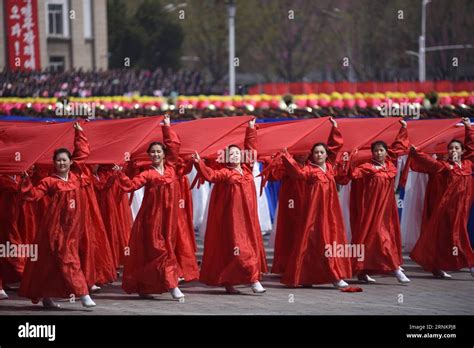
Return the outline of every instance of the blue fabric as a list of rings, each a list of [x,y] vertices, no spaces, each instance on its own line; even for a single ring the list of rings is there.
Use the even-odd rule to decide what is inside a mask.
[[[275,220],[276,216],[276,210],[278,202],[278,199],[281,183],[280,181],[275,181],[271,182],[268,182],[266,188],[265,187],[265,192],[267,195],[268,200],[269,204],[271,218],[272,220],[272,224]]]
[[[399,198],[397,202],[398,211],[399,217],[400,222],[402,217],[403,212],[403,208],[404,204],[403,205],[405,192],[404,188],[400,188],[399,191]],[[402,204],[399,204],[399,202],[402,202]]]
[[[474,203],[471,207],[468,223],[468,227],[469,237],[471,245],[471,246],[474,250]]]
[[[275,219],[276,209],[278,201],[278,197],[281,183],[278,181],[272,182],[274,181],[268,181],[264,189],[264,193],[267,197],[268,205],[270,213],[270,217],[273,225]],[[262,171],[263,167],[262,163],[259,163],[260,167],[260,171]],[[257,188],[258,191],[261,188]]]
[[[278,195],[280,186],[280,182],[275,183],[271,182],[267,182],[267,184],[264,189],[264,194],[266,195],[267,199],[270,216],[272,224],[273,224],[275,217],[276,207],[278,200]],[[259,165],[260,173],[263,169],[263,164],[259,162]],[[257,186],[257,190],[258,194],[260,192],[260,188],[258,187]]]
[[[68,122],[75,121],[75,119],[65,118],[41,118],[30,116],[0,116],[0,120],[7,121],[23,121],[44,122]]]
[[[11,115],[9,116],[0,116],[0,120],[11,121],[25,121],[48,122],[69,122],[76,120],[72,118],[42,118],[31,116],[15,116]],[[268,118],[257,118],[256,123],[265,123],[287,121],[293,121],[304,120],[297,118],[282,118],[278,119]],[[370,116],[358,116],[354,117],[348,117],[352,119],[363,118],[374,118]],[[173,122],[187,122],[187,120],[173,120]],[[110,120],[108,119],[94,119],[96,120]],[[335,119],[342,119],[340,116]],[[413,120],[407,120],[407,122],[411,122]],[[473,122],[473,120],[470,121]]]

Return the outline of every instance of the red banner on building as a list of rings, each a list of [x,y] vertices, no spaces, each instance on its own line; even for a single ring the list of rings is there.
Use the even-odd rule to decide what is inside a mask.
[[[5,0],[5,17],[7,33],[6,37],[7,39],[9,68],[13,70],[40,70],[39,36],[38,23],[37,0]]]

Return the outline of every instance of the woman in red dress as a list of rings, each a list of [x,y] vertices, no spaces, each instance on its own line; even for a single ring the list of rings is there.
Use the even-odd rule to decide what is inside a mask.
[[[417,150],[414,146],[410,147],[413,160],[420,169],[440,179],[436,181],[444,185],[439,190],[444,193],[438,197],[438,201],[431,207],[432,211],[424,222],[419,238],[410,255],[413,260],[422,266],[424,270],[431,272],[438,278],[452,278],[446,271],[456,271],[466,267],[471,269],[471,275],[474,275],[474,253],[470,244],[467,226],[471,206],[472,182],[472,173],[473,163],[470,158],[472,154],[473,135],[469,119],[463,119],[466,129],[466,145],[458,140],[452,140],[448,145],[448,160],[435,160],[430,156]]]
[[[30,202],[26,202],[21,199],[20,180],[19,176],[15,175],[0,175],[0,245],[21,248],[16,250],[25,250],[23,246],[32,245],[36,229],[36,217],[34,203]],[[32,255],[17,255],[9,257],[0,257],[0,300],[9,298],[3,289],[2,282],[5,284],[20,282],[26,259],[24,258]]]
[[[177,172],[179,179],[180,191],[178,217],[178,225],[176,237],[176,242],[175,253],[180,271],[180,278],[187,282],[197,280],[199,277],[199,269],[196,257],[197,246],[195,240],[193,220],[193,204],[189,181],[187,175],[191,170],[193,165],[192,161],[187,162],[181,161],[182,162],[177,168]]]
[[[150,168],[143,171],[132,179],[128,178],[117,166],[113,167],[119,174],[119,185],[125,192],[130,192],[145,186],[145,191],[143,201],[132,228],[129,244],[129,252],[125,254],[124,270],[122,288],[128,293],[137,293],[143,298],[153,298],[152,294],[161,294],[169,290],[173,298],[180,299],[185,297],[178,287],[179,269],[175,254],[180,191],[180,187],[176,170],[180,145],[179,137],[171,129],[169,116],[165,116],[163,130],[164,145],[158,142],[151,143],[148,149],[148,153],[152,162]]]
[[[96,292],[101,289],[99,285],[110,283],[117,279],[117,275],[112,250],[97,199],[96,193],[94,189],[92,172],[89,167],[85,165],[81,165],[83,176],[82,183],[87,201],[88,206],[90,207],[89,212],[86,217],[86,224],[92,228],[86,230],[86,233],[82,236],[80,248],[81,265],[87,280],[91,292]]]
[[[341,208],[339,202],[336,181],[339,169],[336,160],[337,154],[343,145],[342,137],[337,127],[336,121],[331,118],[332,128],[327,145],[323,143],[317,143],[313,145],[308,162],[302,169],[288,153],[282,158],[287,169],[288,175],[307,182],[309,191],[305,194],[308,199],[304,209],[307,211],[305,220],[298,226],[302,230],[297,232],[291,255],[281,280],[282,283],[291,286],[332,283],[337,288],[343,288],[348,286],[343,278],[351,278],[351,255],[337,252],[338,249],[347,250],[347,244]]]
[[[133,219],[128,194],[121,189],[117,180],[115,180],[112,186],[112,191],[115,198],[118,213],[119,223],[119,234],[120,234],[118,239],[120,244],[119,249],[120,250],[119,257],[119,264],[121,267],[124,263],[124,252],[128,246],[132,225],[133,227]]]
[[[93,176],[93,182],[98,204],[107,234],[107,238],[110,245],[112,256],[115,268],[119,267],[121,259],[121,255],[123,255],[125,242],[120,240],[123,235],[120,230],[122,227],[120,222],[116,198],[112,189],[115,177],[112,172],[102,168],[98,165],[94,165],[92,168]]]
[[[258,217],[257,204],[257,195],[252,170],[253,163],[251,159],[255,159],[257,136],[254,120],[250,121],[246,132],[245,143],[245,154],[252,153],[244,159],[241,149],[235,145],[228,146],[225,152],[226,167],[219,169],[212,169],[203,162],[197,153],[193,155],[197,172],[206,180],[215,184],[210,200],[202,263],[201,268],[200,281],[207,285],[216,286],[224,286],[228,293],[234,294],[240,292],[233,286],[241,284],[250,284],[254,293],[261,293],[266,292],[260,282],[262,272],[267,272],[265,253]]]
[[[306,221],[306,200],[307,198],[306,193],[310,191],[310,185],[304,180],[297,177],[293,177],[288,174],[282,159],[283,155],[280,153],[270,162],[262,172],[265,181],[281,181],[278,203],[276,223],[275,241],[273,262],[271,272],[275,274],[283,274],[285,270],[289,260],[297,234],[301,229],[299,225]],[[300,168],[304,168],[308,155],[294,155],[293,157]]]
[[[79,296],[84,307],[94,307],[95,305],[88,293],[88,285],[81,265],[80,250],[83,235],[88,235],[93,227],[88,224],[86,218],[91,212],[84,186],[84,176],[79,165],[84,163],[89,153],[87,140],[79,123],[74,123],[75,132],[74,151],[73,156],[66,148],[56,149],[53,158],[56,173],[41,180],[37,186],[33,187],[30,178],[25,174],[21,189],[25,199],[29,201],[37,201],[48,195],[50,200],[35,241],[38,246],[38,257],[36,261],[27,260],[19,292],[20,296],[30,298],[35,304],[42,298],[44,307],[60,307],[51,299],[55,297],[68,298],[72,296]]]
[[[371,144],[372,156],[370,161],[357,166],[351,170],[349,176],[351,180],[350,214],[352,237],[351,244],[364,246],[364,258],[353,258],[352,269],[358,276],[359,280],[371,283],[376,282],[370,275],[375,274],[394,273],[400,283],[406,283],[410,281],[404,274],[400,267],[402,263],[402,246],[398,212],[394,193],[395,189],[394,185],[397,172],[395,164],[398,156],[404,153],[408,148],[408,135],[405,121],[400,121],[402,125],[394,143],[389,148],[384,141],[376,141]]]

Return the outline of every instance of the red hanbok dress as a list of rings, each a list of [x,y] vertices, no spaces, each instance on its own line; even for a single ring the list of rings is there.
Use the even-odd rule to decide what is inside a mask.
[[[278,212],[276,220],[276,230],[273,262],[271,272],[277,274],[283,274],[287,265],[294,246],[296,236],[302,229],[302,225],[306,220],[307,193],[310,189],[310,185],[304,180],[294,177],[288,175],[282,160],[282,156],[277,156],[269,166],[268,180],[273,181],[281,180],[278,204]]]
[[[473,162],[468,159],[463,159],[460,165],[451,161],[439,161],[426,154],[419,152],[412,153],[414,163],[426,172],[441,178],[440,182],[445,183],[441,189],[443,193],[438,199],[426,221],[422,226],[420,236],[410,255],[411,259],[421,265],[424,270],[432,272],[445,271],[455,271],[465,267],[474,268],[474,254],[470,244],[467,226],[471,205],[472,183],[472,172]]]
[[[125,253],[124,269],[122,287],[127,293],[152,294],[160,294],[178,286],[179,268],[175,254],[176,239],[179,209],[180,186],[178,177],[175,168],[178,158],[180,143],[178,136],[173,132],[169,126],[162,126],[164,142],[167,148],[163,175],[153,166],[141,172],[132,179],[128,178],[122,171],[118,173],[120,187],[126,192],[131,192],[145,186],[143,201],[132,228],[129,244],[129,253]]]
[[[218,286],[229,286],[254,283],[260,280],[262,272],[267,272],[267,267],[264,247],[258,218],[257,203],[257,195],[251,165],[242,164],[242,174],[236,169],[227,168],[217,169],[211,169],[201,160],[196,165],[197,172],[206,180],[215,184],[210,199],[205,237],[203,258],[200,275],[200,281],[207,285]],[[245,150],[256,150],[257,130],[248,128],[246,133],[245,144]]]
[[[426,174],[428,175],[428,181],[426,185],[425,192],[423,207],[422,218],[420,229],[420,234],[426,229],[426,225],[432,215],[437,204],[443,195],[446,187],[446,181],[444,176],[433,173],[427,172],[424,167],[415,161],[411,157],[410,162],[410,169],[413,171]]]
[[[29,176],[22,181],[22,191],[24,199],[31,201],[38,201],[47,195],[50,199],[37,234],[35,242],[38,246],[38,257],[37,261],[27,260],[19,292],[20,296],[30,298],[35,302],[44,297],[57,297],[68,298],[72,295],[81,296],[88,294],[88,285],[81,262],[80,251],[84,235],[93,235],[93,227],[88,222],[88,218],[91,208],[88,201],[84,185],[85,176],[80,168],[87,157],[88,151],[87,141],[83,132],[76,130],[75,137],[75,150],[73,156],[74,164],[66,180],[54,175],[42,179],[37,186],[33,187]]]
[[[406,128],[401,127],[394,143],[390,146],[384,167],[371,160],[352,169],[349,175],[352,180],[350,198],[350,216],[352,236],[352,244],[364,246],[364,260],[353,258],[352,267],[353,273],[378,274],[388,273],[397,270],[402,263],[402,249],[401,234],[394,185],[397,172],[396,161],[398,156],[404,153],[408,147],[408,133]]]
[[[86,217],[86,222],[91,228],[87,230],[87,234],[83,235],[80,252],[82,266],[84,270],[89,286],[96,284],[101,285],[112,282],[117,279],[116,269],[111,246],[109,242],[94,188],[92,174],[88,167],[83,164],[83,180],[82,182],[88,203],[90,208]]]
[[[178,171],[180,190],[178,217],[178,224],[177,229],[175,253],[180,271],[180,277],[184,278],[185,281],[191,281],[199,279],[199,268],[197,263],[196,254],[197,249],[194,232],[193,219],[193,209],[192,198],[189,181],[186,174],[190,172],[192,168],[192,161],[187,165],[180,165]]]
[[[31,175],[31,181],[33,186],[37,186],[41,180],[49,176],[55,172],[51,165],[45,166],[41,166],[35,165]],[[38,201],[32,202],[28,202],[35,205],[37,213],[36,216],[36,222],[37,230],[41,226],[43,217],[48,208],[48,205],[50,201],[50,197],[46,194],[43,198]]]
[[[33,244],[36,231],[36,222],[35,205],[31,202],[26,202],[21,199],[20,181],[18,176],[0,175],[0,244],[11,251],[16,252],[26,251],[25,246]],[[6,284],[20,281],[23,271],[26,259],[20,255],[7,255],[0,257],[0,278]],[[34,255],[24,255],[28,257]]]
[[[113,195],[116,201],[119,221],[120,227],[118,232],[122,235],[119,237],[120,249],[121,251],[119,259],[119,264],[123,266],[124,260],[124,250],[128,245],[130,237],[131,230],[133,223],[132,211],[130,207],[130,203],[128,193],[123,191],[120,187],[118,182],[119,181],[115,180],[112,186]]]
[[[118,268],[123,260],[123,258],[126,242],[122,240],[123,234],[120,230],[122,227],[120,221],[116,198],[112,189],[115,177],[110,171],[100,170],[92,176],[98,204],[107,234],[107,238],[110,246],[112,257],[114,261],[115,268]]]
[[[345,250],[347,243],[344,224],[336,184],[336,178],[340,172],[339,165],[335,164],[337,154],[343,143],[341,135],[337,127],[333,127],[328,142],[328,159],[325,170],[321,167],[310,162],[301,168],[293,158],[289,156],[282,157],[289,176],[305,181],[309,185],[305,188],[309,191],[305,194],[307,198],[305,207],[306,213],[305,219],[296,226],[302,230],[296,232],[293,248],[280,282],[289,286],[332,283],[345,278],[351,278],[351,255],[340,254],[340,249]]]

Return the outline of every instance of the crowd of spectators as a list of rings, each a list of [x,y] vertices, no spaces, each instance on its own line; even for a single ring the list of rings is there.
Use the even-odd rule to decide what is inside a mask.
[[[182,96],[213,95],[227,94],[225,83],[208,83],[203,73],[199,71],[187,70],[173,71],[159,68],[155,70],[114,69],[105,71],[94,71],[72,70],[65,72],[51,70],[35,71],[17,71],[5,70],[0,73],[0,115],[34,116],[47,118],[58,117],[55,104],[38,102],[13,102],[2,104],[1,99],[10,97],[23,98],[56,98],[60,104],[72,97],[98,97],[121,96],[129,97],[144,96],[164,97],[166,106],[135,102],[115,105],[99,105],[95,110],[95,118],[108,119],[160,115],[166,112],[176,119],[193,119],[205,117],[217,117],[252,114],[260,118],[280,119],[285,118],[311,118],[331,115],[335,117],[386,117],[380,107],[365,103],[361,104],[354,103],[347,105],[342,102],[309,107],[295,105],[292,95],[281,97],[281,101],[266,106],[239,104],[223,106],[209,102],[207,106],[188,105],[183,109],[175,97]],[[433,92],[420,98],[416,119],[434,118],[474,117],[474,107],[472,94],[458,101],[440,103],[440,98]],[[240,88],[238,94],[245,94]]]
[[[192,95],[209,94],[222,94],[224,90],[223,84],[208,84],[201,72],[192,70],[183,70],[173,71],[169,69],[165,70],[158,68],[155,70],[113,69],[105,71],[95,71],[73,70],[63,72],[51,70],[35,71],[17,71],[5,70],[0,73],[0,97],[75,97],[131,95],[154,96]]]

